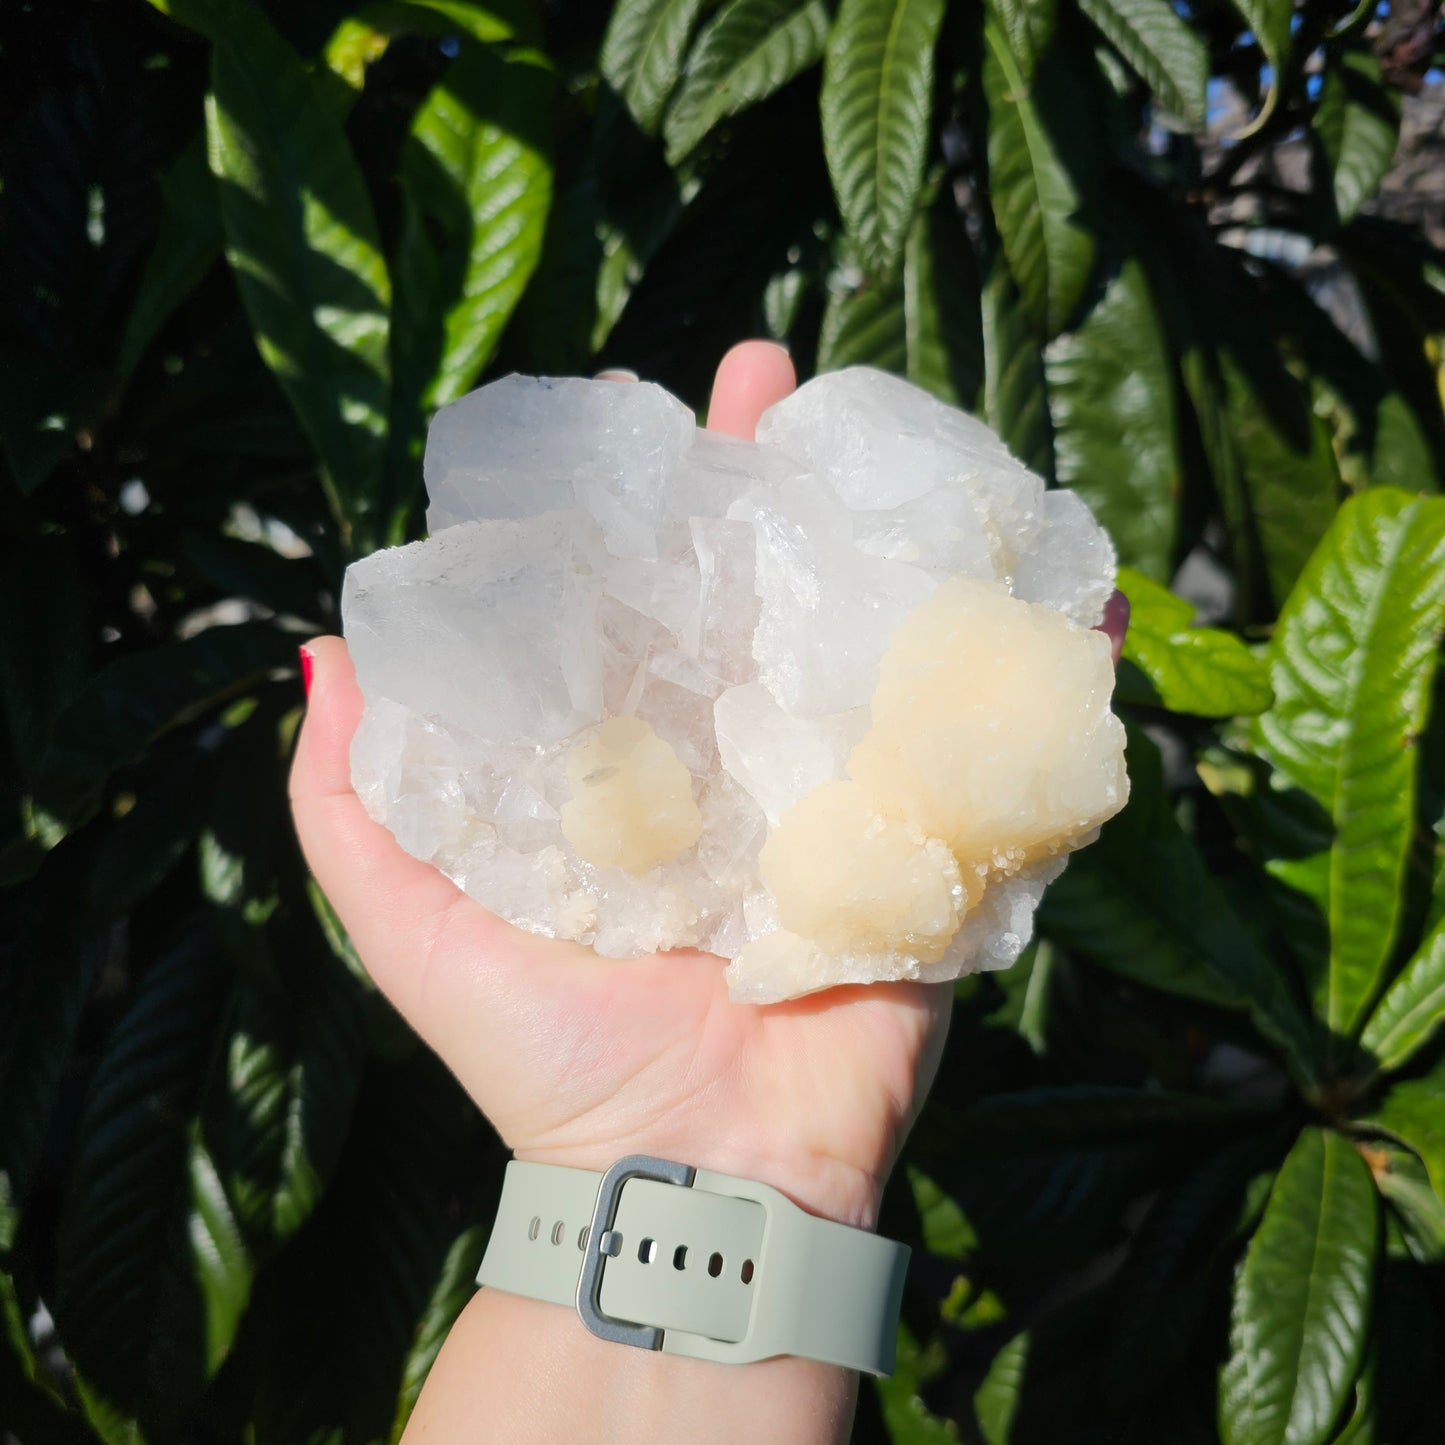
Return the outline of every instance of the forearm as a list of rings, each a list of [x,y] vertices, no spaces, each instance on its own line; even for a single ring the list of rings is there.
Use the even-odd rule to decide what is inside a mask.
[[[609,1343],[592,1336],[570,1310],[484,1288],[473,1298],[450,1334],[432,1370],[407,1432],[406,1445],[487,1445],[494,1440],[512,1445],[566,1440],[583,1445],[644,1445],[681,1440],[753,1445],[831,1445],[848,1440],[858,1381],[852,1372],[807,1361],[786,1358],[739,1366],[717,1365]]]

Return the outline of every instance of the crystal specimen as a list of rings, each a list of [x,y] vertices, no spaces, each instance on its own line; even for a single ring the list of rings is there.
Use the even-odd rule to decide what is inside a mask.
[[[857,368],[817,378],[763,415],[755,444],[698,430],[688,409],[655,385],[507,377],[440,411],[427,441],[430,540],[374,554],[348,570],[342,617],[367,706],[352,746],[353,783],[371,815],[485,906],[531,931],[580,940],[611,957],[693,945],[726,956],[733,998],[765,1003],[848,982],[944,978],[1012,963],[1028,940],[1042,889],[1127,797],[1122,728],[1110,711],[1110,646],[1095,627],[1114,583],[1114,550],[1086,507],[1073,493],[1046,490],[982,423],[883,373]]]

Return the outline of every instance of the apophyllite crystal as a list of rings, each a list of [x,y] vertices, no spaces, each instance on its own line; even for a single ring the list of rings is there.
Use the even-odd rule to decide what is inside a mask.
[[[726,956],[732,996],[764,1003],[843,983],[902,978],[941,980],[1016,960],[1045,886],[1127,797],[1122,728],[1108,708],[1113,682],[1108,640],[1095,631],[1114,580],[1109,539],[1076,495],[1045,489],[982,423],[883,373],[859,368],[817,378],[764,415],[753,444],[698,430],[688,409],[655,385],[507,377],[442,410],[432,425],[425,459],[431,539],[369,556],[347,572],[343,620],[367,706],[352,748],[353,783],[371,815],[485,906],[527,930],[584,941],[610,957],[692,945]]]

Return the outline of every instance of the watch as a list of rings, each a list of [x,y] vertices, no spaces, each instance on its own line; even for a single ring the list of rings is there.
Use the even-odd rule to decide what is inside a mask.
[[[509,1162],[496,1219],[476,1283],[518,1295],[573,1307],[590,1332],[612,1342],[722,1363],[744,1363],[790,1354],[883,1376],[892,1372],[898,1317],[909,1249],[874,1234],[811,1216],[770,1186],[648,1156],[623,1157],[604,1173],[518,1161]]]

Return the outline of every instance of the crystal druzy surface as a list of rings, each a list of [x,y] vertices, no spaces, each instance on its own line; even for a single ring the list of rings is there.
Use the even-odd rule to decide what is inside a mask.
[[[1045,489],[983,424],[891,376],[859,368],[817,378],[764,414],[755,444],[700,431],[686,407],[656,385],[506,377],[439,412],[425,452],[430,540],[373,554],[347,572],[343,622],[367,705],[352,747],[353,782],[371,816],[484,905],[527,930],[584,941],[610,957],[692,945],[728,957],[731,995],[764,1003],[847,982],[947,977],[1012,964],[1027,941],[1042,889],[1127,797],[1123,729],[1108,707],[1113,683],[1108,640],[1096,631],[1116,570],[1110,541],[1075,494]]]

